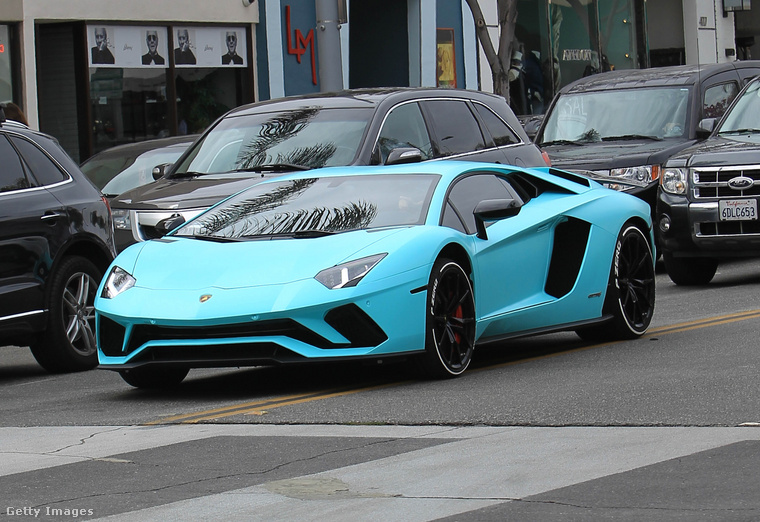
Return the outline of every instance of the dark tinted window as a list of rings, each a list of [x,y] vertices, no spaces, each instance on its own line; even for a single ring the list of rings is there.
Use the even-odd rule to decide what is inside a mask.
[[[498,117],[495,113],[485,106],[475,102],[473,105],[490,133],[496,145],[499,146],[516,143],[520,143],[520,139],[515,135],[502,119]]]
[[[66,175],[61,170],[51,159],[32,143],[22,138],[16,137],[11,137],[12,142],[18,149],[25,162],[31,171],[31,175],[37,180],[40,185],[50,185],[61,182],[66,179]]]
[[[457,214],[465,221],[466,233],[472,234],[476,232],[476,225],[473,212],[478,203],[485,200],[494,199],[506,199],[515,197],[501,178],[491,174],[482,174],[467,177],[456,183],[450,191],[447,204],[442,221],[443,225],[460,230],[459,226],[452,226],[460,219],[453,214],[455,209]]]
[[[431,159],[433,154],[431,141],[419,107],[416,103],[408,103],[396,107],[387,115],[378,139],[383,164],[392,149],[400,147],[415,147],[422,151],[423,160]]]
[[[475,117],[466,103],[462,101],[448,100],[423,101],[422,103],[433,121],[434,131],[436,136],[439,156],[446,156],[485,149],[484,140],[479,126]]]
[[[2,162],[2,168],[0,168],[0,192],[7,192],[31,187],[29,180],[26,177],[16,152],[5,136],[0,135],[0,162]]]

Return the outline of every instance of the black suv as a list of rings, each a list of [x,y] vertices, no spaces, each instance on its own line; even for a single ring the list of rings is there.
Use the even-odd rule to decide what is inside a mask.
[[[211,205],[267,176],[281,175],[285,172],[331,166],[388,164],[426,160],[457,159],[502,163],[523,166],[547,166],[540,151],[529,139],[503,97],[475,91],[423,88],[354,90],[265,101],[234,109],[218,120],[191,146],[163,178],[120,195],[112,200],[118,251],[135,242],[162,236],[180,218],[189,219]]]
[[[758,213],[758,200],[760,196],[760,77],[749,83],[737,98],[717,125],[715,119],[707,119],[700,123],[704,130],[714,129],[709,138],[700,144],[686,149],[669,160],[664,167],[659,194],[656,223],[659,232],[665,268],[673,282],[683,285],[707,284],[712,280],[720,260],[744,257],[760,258],[760,217]]]
[[[548,154],[553,166],[573,170],[590,170],[602,175],[617,176],[650,183],[659,178],[662,166],[672,155],[706,137],[709,133],[698,130],[698,122],[704,118],[722,116],[730,103],[749,79],[760,73],[760,61],[737,61],[723,64],[688,65],[632,70],[616,70],[581,78],[563,88],[554,99],[542,122],[534,142]]]
[[[55,372],[91,369],[97,364],[93,302],[96,291],[105,270],[115,255],[112,219],[107,201],[53,138],[6,119],[0,109],[0,213],[0,345],[13,344],[30,347],[35,358],[48,371]]]

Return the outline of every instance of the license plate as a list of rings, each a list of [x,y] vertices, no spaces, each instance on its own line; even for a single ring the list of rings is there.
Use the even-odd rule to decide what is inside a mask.
[[[757,205],[756,199],[733,199],[729,200],[719,200],[719,215],[721,221],[754,220],[758,220]]]

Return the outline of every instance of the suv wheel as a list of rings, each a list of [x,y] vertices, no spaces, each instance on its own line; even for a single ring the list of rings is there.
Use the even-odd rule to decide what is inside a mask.
[[[678,285],[688,286],[705,285],[711,281],[715,274],[717,269],[718,263],[717,259],[707,258],[677,258],[666,251],[663,255],[664,266],[667,272],[672,281]]]
[[[79,371],[94,368],[98,363],[95,335],[94,299],[103,273],[90,261],[80,256],[73,256],[63,260],[60,265],[50,277],[47,302],[48,306],[48,317],[46,331],[38,336],[31,346],[31,350],[35,358],[42,367],[51,372]]]

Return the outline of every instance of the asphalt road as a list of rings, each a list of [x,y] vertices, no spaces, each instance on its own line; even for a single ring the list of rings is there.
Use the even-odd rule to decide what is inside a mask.
[[[760,387],[758,383],[760,308],[760,261],[725,264],[707,288],[677,288],[660,272],[655,319],[649,334],[636,341],[591,345],[568,333],[539,336],[477,351],[473,367],[460,379],[421,382],[401,364],[383,366],[347,365],[193,371],[182,385],[171,393],[131,389],[115,373],[100,371],[50,376],[37,367],[27,348],[3,347],[0,367],[0,514],[12,519],[214,520],[219,519],[276,520],[435,520],[760,520],[760,488],[755,471],[760,463]]]

